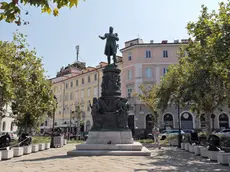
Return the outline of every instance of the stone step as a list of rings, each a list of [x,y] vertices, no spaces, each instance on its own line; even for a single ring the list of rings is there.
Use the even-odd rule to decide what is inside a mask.
[[[76,149],[79,150],[107,150],[111,151],[115,150],[114,151],[118,150],[131,151],[141,151],[143,146],[142,145],[142,144],[138,142],[134,142],[133,144],[86,144],[88,143],[84,144],[76,145]]]
[[[146,147],[142,147],[141,151],[132,151],[118,150],[114,151],[108,150],[75,150],[67,152],[67,155],[70,156],[150,156],[151,154],[151,153]]]

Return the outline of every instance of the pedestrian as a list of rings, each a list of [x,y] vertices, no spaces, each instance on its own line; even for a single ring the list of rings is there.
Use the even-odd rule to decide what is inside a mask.
[[[158,149],[162,148],[160,147],[159,134],[160,134],[159,129],[157,126],[154,126],[152,132],[153,133],[155,146],[159,147],[158,148]]]

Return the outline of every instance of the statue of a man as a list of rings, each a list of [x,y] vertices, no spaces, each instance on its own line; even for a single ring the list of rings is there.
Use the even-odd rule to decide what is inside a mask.
[[[98,37],[102,39],[102,40],[106,39],[106,42],[104,54],[107,56],[108,64],[110,64],[110,56],[113,56],[114,66],[116,63],[116,56],[118,45],[117,46],[116,41],[119,41],[118,35],[116,32],[114,35],[113,31],[113,27],[110,27],[109,29],[109,33],[105,33],[105,35],[104,36],[100,36]]]

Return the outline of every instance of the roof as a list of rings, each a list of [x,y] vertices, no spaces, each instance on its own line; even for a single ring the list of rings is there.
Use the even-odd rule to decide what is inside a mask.
[[[120,49],[121,52],[127,49],[137,46],[144,46],[159,45],[175,45],[186,44],[188,43],[184,43],[178,42],[180,43],[164,43],[166,44],[162,43],[144,43],[134,44],[126,47],[122,49]]]
[[[64,79],[64,78],[62,80],[55,82],[51,83],[54,84],[68,80],[77,76],[80,76],[91,72],[99,70],[103,68],[109,64],[105,62],[100,62],[99,65],[101,66],[97,67],[89,67],[87,71],[87,68],[83,70],[82,69],[82,73],[71,76],[70,77],[66,76],[68,78]],[[123,57],[120,56],[117,56],[120,60],[121,63],[121,58]],[[54,79],[53,80],[56,78],[53,78],[51,79],[50,80]],[[60,77],[55,77],[58,78]],[[63,77],[65,76],[61,76]]]
[[[140,38],[135,38],[137,39],[133,39],[125,42],[125,44],[131,42],[138,40],[140,40]]]

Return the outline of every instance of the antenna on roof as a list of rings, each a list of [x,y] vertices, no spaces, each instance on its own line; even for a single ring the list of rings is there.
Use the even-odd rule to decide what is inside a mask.
[[[76,59],[78,63],[79,51],[79,45],[78,45],[74,48],[76,48]]]
[[[138,35],[138,39],[140,39],[139,33]]]

